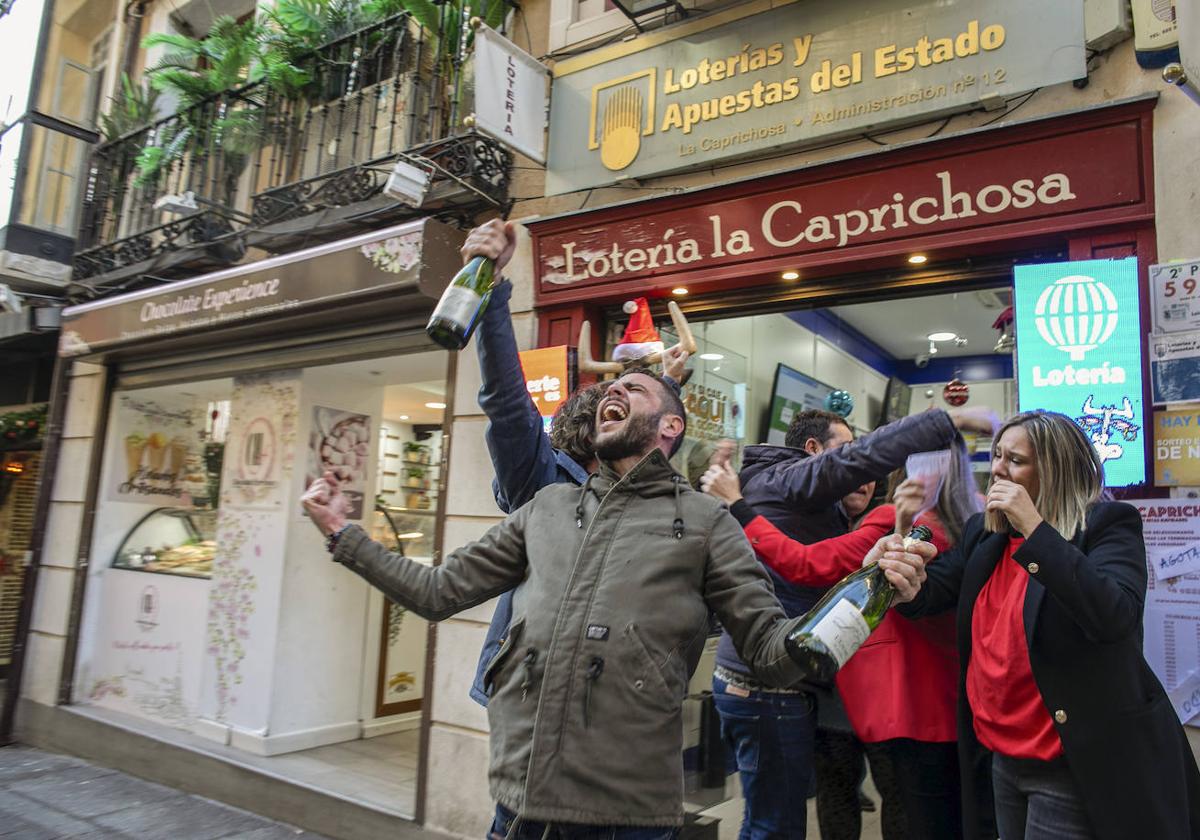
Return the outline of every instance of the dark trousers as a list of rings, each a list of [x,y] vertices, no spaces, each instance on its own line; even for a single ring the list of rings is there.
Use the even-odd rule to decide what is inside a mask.
[[[849,731],[820,728],[816,734],[815,761],[817,785],[817,814],[822,840],[859,840],[862,825],[859,791],[864,769],[864,758],[870,765],[872,778],[881,796],[881,833],[884,840],[905,840],[909,837],[917,838],[923,835],[909,833],[901,794],[891,752],[882,744],[863,744]]]
[[[807,693],[789,694],[752,690],[744,697],[729,693],[725,682],[714,676],[713,683],[714,703],[721,721],[722,736],[736,761],[744,799],[744,813],[738,840],[805,840],[807,825],[806,800],[812,775],[814,734],[816,727],[814,701]]]
[[[1013,758],[993,753],[992,768],[997,827],[1002,840],[1093,840],[1093,833],[1073,778],[1064,760],[1046,761]]]
[[[890,754],[910,836],[916,840],[959,840],[962,836],[961,785],[956,742],[926,742],[909,739],[894,739],[880,743]]]
[[[497,803],[495,818],[487,836],[487,840],[676,840],[680,829],[671,827],[641,827],[584,825],[571,823],[547,825],[543,823],[520,821],[514,828],[515,814]]]

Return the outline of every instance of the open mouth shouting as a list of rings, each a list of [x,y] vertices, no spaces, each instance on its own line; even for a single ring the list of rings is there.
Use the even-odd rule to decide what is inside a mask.
[[[617,397],[607,397],[602,402],[598,410],[599,424],[599,431],[605,431],[615,429],[629,417],[629,407]]]

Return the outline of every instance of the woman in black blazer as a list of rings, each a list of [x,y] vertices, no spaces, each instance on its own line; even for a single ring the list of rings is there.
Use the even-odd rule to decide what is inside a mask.
[[[961,669],[958,726],[964,802],[964,834],[970,840],[984,840],[998,831],[1002,840],[1085,838],[1104,840],[1180,840],[1200,838],[1200,774],[1183,730],[1166,694],[1142,655],[1142,614],[1148,573],[1140,517],[1131,505],[1104,501],[1104,468],[1089,440],[1069,417],[1051,412],[1026,412],[1011,419],[995,438],[986,511],[970,519],[958,548],[927,566],[928,580],[915,600],[898,608],[911,618],[956,608]]]

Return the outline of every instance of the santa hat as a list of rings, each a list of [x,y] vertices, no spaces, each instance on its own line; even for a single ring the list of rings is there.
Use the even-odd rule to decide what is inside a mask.
[[[623,304],[623,311],[631,316],[621,340],[613,350],[612,357],[614,361],[632,361],[656,352],[661,353],[664,349],[664,344],[652,320],[647,299],[643,296]]]

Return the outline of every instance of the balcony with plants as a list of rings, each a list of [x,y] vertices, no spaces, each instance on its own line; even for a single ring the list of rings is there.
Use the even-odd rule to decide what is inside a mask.
[[[512,155],[493,140],[462,128],[458,97],[462,67],[472,34],[466,0],[450,0],[436,5],[426,0],[282,0],[249,21],[219,16],[203,39],[163,33],[147,36],[143,46],[165,50],[140,85],[124,79],[123,92],[103,122],[103,141],[91,151],[72,277],[80,291],[139,285],[238,262],[251,247],[277,253],[422,214],[467,221],[482,209],[506,204]],[[419,209],[401,204],[381,192],[395,160],[412,154],[436,164],[429,195]],[[490,0],[479,12],[487,23],[498,27],[507,8],[502,0]],[[154,120],[161,99],[177,102],[174,113]]]

